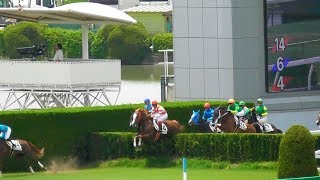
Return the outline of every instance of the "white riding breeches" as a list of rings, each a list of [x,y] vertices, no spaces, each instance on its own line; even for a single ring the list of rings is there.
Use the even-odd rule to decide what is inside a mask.
[[[236,116],[241,117],[245,116],[245,111],[243,110],[239,112],[236,114]]]
[[[157,122],[162,121],[163,121],[167,120],[168,116],[168,114],[166,113],[161,115],[159,114],[155,115],[153,119]]]
[[[262,117],[262,118],[259,116],[257,116],[257,120],[262,123],[266,123],[267,121],[267,116]]]

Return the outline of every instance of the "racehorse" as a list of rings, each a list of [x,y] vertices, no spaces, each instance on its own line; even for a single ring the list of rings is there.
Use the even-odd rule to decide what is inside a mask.
[[[160,132],[157,131],[154,126],[153,120],[145,109],[140,108],[135,110],[131,117],[130,126],[136,125],[137,123],[139,128],[140,126],[140,133],[139,135],[134,137],[134,147],[136,147],[136,143],[137,137],[139,140],[138,146],[141,146],[141,141],[147,141],[151,142],[154,141],[158,141],[160,138]],[[165,134],[161,134],[161,135],[170,137],[182,131],[183,127],[177,120],[167,120],[162,123],[163,125],[164,123],[165,127],[161,129],[163,129]]]
[[[255,128],[257,133],[263,133],[262,127],[263,128],[261,123],[259,123],[258,119],[257,121],[257,117],[255,109],[253,107],[252,112],[252,114],[250,118],[248,119],[248,123],[253,125]],[[269,124],[270,124],[273,130],[273,131],[268,132],[264,132],[270,134],[283,133],[281,129],[276,128],[276,126],[271,123],[266,123]]]
[[[200,132],[203,133],[213,133],[218,132],[220,131],[216,128],[213,127],[215,126],[210,126],[210,123],[205,122],[205,121],[200,118],[200,110],[196,111],[193,110],[193,113],[190,118],[189,123],[188,121],[189,126],[193,126],[193,125],[197,126]]]
[[[250,124],[246,123],[245,122],[246,128],[246,130],[240,129],[242,128],[237,127],[235,117],[231,112],[232,111],[228,111],[226,107],[217,107],[214,112],[214,121],[220,122],[221,123],[220,127],[218,124],[218,128],[223,132],[228,133],[256,133],[256,131],[255,127]]]
[[[32,166],[33,163],[37,162],[41,169],[47,170],[47,168],[40,163],[39,159],[41,159],[44,155],[44,147],[40,150],[31,143],[25,140],[15,139],[17,140],[6,141],[2,138],[0,141],[0,175],[2,172],[4,159],[9,157],[24,158],[24,159],[29,167],[30,173],[34,173]]]

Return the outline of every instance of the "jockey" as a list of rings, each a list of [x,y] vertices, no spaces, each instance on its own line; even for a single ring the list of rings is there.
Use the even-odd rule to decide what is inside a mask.
[[[210,104],[209,103],[205,103],[204,106],[205,109],[203,113],[202,119],[208,123],[212,122],[213,119],[214,109],[210,108]]]
[[[15,146],[15,144],[11,142],[10,138],[9,140],[11,133],[11,128],[8,126],[0,124],[0,133],[1,131],[0,135],[0,139],[4,139],[6,141],[10,141],[13,146]]]
[[[228,104],[228,111],[232,111],[230,112],[235,115],[240,111],[239,105],[235,103],[235,100],[233,99],[229,99],[228,102],[229,106]]]
[[[158,103],[156,100],[153,100],[152,103],[152,108],[153,108],[152,110],[151,117],[153,117],[153,120],[157,123],[159,131],[160,133],[162,130],[162,122],[166,120],[167,120],[168,116],[168,115],[165,109],[160,105]]]
[[[257,98],[257,105],[255,109],[258,116],[257,115],[257,120],[262,123],[264,124],[265,122],[266,124],[268,112],[266,106],[263,105],[263,101],[260,97],[258,100]]]
[[[246,118],[250,117],[251,111],[250,109],[245,106],[245,102],[244,101],[240,101],[239,105],[239,109],[240,111],[235,115],[241,118],[240,119]]]
[[[150,103],[150,99],[145,99],[144,102],[145,104],[144,109],[148,111],[150,113],[152,110],[152,105]]]

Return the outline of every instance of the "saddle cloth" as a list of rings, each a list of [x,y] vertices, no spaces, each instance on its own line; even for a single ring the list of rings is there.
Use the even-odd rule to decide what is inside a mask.
[[[168,133],[168,129],[164,122],[162,124],[162,131],[159,133],[163,134],[167,134]],[[157,131],[159,131],[159,127],[156,121],[155,120],[153,121],[154,127]]]
[[[237,116],[234,116],[234,118],[236,122],[237,125],[240,124],[239,128],[243,130],[246,130],[247,128],[246,124],[240,120],[239,120]]]
[[[16,151],[22,151],[22,147],[18,140],[13,140],[9,141],[6,141],[7,145],[11,148],[9,149],[12,149]]]

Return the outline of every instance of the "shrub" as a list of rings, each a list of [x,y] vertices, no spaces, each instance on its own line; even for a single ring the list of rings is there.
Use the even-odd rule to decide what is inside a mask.
[[[45,25],[40,25],[36,23],[28,22],[21,22],[15,25],[11,25],[6,28],[5,29],[3,33],[4,50],[6,54],[9,58],[21,58],[17,52],[16,48],[21,47],[39,46],[45,43],[45,38],[44,34],[46,27]]]
[[[171,33],[162,33],[154,35],[152,39],[154,52],[158,52],[158,50],[165,49],[173,49],[173,34]]]
[[[109,50],[107,42],[110,32],[116,27],[112,25],[105,25],[101,27],[100,27],[97,33],[95,33],[94,38],[91,44],[91,54],[92,58],[99,59],[103,59],[108,58],[109,54]]]
[[[280,144],[279,157],[278,178],[291,178],[298,177],[317,176],[318,174],[315,157],[315,143],[313,138],[310,132],[303,126],[296,125],[288,129],[282,139]]]
[[[148,53],[150,53],[150,39],[149,35],[144,26],[140,23],[133,25],[122,25],[115,27],[109,36],[107,44],[110,49],[109,57],[114,58],[121,59],[121,64],[141,64],[141,63]]]

